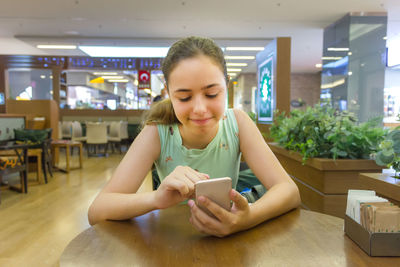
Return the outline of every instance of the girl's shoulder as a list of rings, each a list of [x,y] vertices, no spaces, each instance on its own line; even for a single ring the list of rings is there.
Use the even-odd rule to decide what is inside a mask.
[[[243,110],[237,109],[231,109],[233,113],[235,116],[238,126],[242,125],[247,119],[249,119],[248,115]]]

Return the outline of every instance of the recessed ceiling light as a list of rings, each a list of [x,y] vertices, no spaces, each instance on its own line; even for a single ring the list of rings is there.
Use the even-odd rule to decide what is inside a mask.
[[[115,72],[94,72],[93,75],[116,75],[119,73]]]
[[[122,79],[125,77],[123,76],[100,76],[104,79]]]
[[[75,45],[37,45],[37,48],[44,49],[75,49],[78,47]]]
[[[236,74],[238,73],[228,73],[228,75],[233,77],[238,75]]]
[[[225,56],[225,59],[240,60],[250,60],[255,59],[255,56]]]
[[[165,57],[168,51],[169,47],[123,47],[111,46],[113,47],[107,46],[79,46],[80,50],[92,57],[137,57],[144,58],[155,57],[153,58],[161,57]]]
[[[242,66],[246,66],[249,64],[245,63],[234,63],[230,62],[225,64],[228,66],[236,66],[237,67]]]
[[[342,57],[322,57],[322,60],[338,60],[342,59]]]
[[[264,50],[264,47],[226,47],[226,50],[229,51],[260,51]]]
[[[344,48],[334,47],[330,47],[326,49],[328,50],[326,51],[349,51],[349,48]]]
[[[317,68],[321,68],[323,66],[321,65],[323,64],[319,63],[314,66]]]
[[[75,31],[65,31],[64,34],[69,35],[79,35],[79,32]]]
[[[125,83],[126,83],[130,81],[127,79],[109,79],[106,81],[110,82]]]
[[[227,72],[239,72],[243,70],[239,68],[227,68]]]

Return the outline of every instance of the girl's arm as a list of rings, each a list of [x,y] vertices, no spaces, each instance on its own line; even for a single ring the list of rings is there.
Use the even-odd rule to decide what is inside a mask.
[[[288,175],[266,143],[257,127],[251,120],[246,113],[240,110],[235,110],[235,114],[238,122],[239,130],[240,148],[243,154],[244,159],[255,175],[268,190],[266,194],[252,205],[250,207],[248,221],[244,228],[249,228],[271,218],[275,217],[300,205],[300,195],[297,186]]]
[[[111,179],[98,195],[91,205],[88,213],[89,223],[93,225],[100,221],[108,219],[115,220],[120,220],[127,219],[144,214],[157,208],[155,198],[155,191],[143,193],[136,193],[143,181],[145,177],[150,170],[154,161],[157,159],[160,153],[160,144],[157,126],[153,125],[147,125],[135,139],[128,151],[114,173]]]

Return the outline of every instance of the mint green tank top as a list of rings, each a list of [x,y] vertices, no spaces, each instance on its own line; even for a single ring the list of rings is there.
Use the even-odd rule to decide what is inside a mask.
[[[161,150],[159,158],[155,162],[156,169],[161,181],[173,171],[178,166],[188,166],[200,172],[208,174],[211,178],[228,177],[232,178],[232,187],[236,189],[240,164],[240,160],[241,154],[239,146],[238,127],[235,115],[232,109],[227,109],[223,117],[219,122],[219,127],[217,135],[214,138],[204,149],[188,149],[182,145],[182,139],[178,128],[178,124],[166,125],[157,125],[160,138]]]

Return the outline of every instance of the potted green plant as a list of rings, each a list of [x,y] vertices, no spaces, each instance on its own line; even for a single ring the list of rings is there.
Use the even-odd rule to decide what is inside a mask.
[[[287,117],[285,113],[277,114],[270,130],[270,136],[276,143],[269,143],[272,150],[288,173],[298,185],[301,194],[303,207],[344,218],[347,193],[348,189],[359,189],[358,176],[360,172],[379,172],[383,167],[377,165],[369,156],[377,152],[378,146],[387,132],[381,126],[381,120],[377,118],[364,123],[358,123],[355,117],[347,112],[340,112],[329,106],[316,105],[312,107],[308,107],[304,110],[293,110]]]
[[[394,177],[400,180],[400,128],[396,128],[391,131],[386,135],[384,140],[380,143],[379,148],[375,156],[375,160],[378,165],[382,166],[391,167],[395,172]]]

